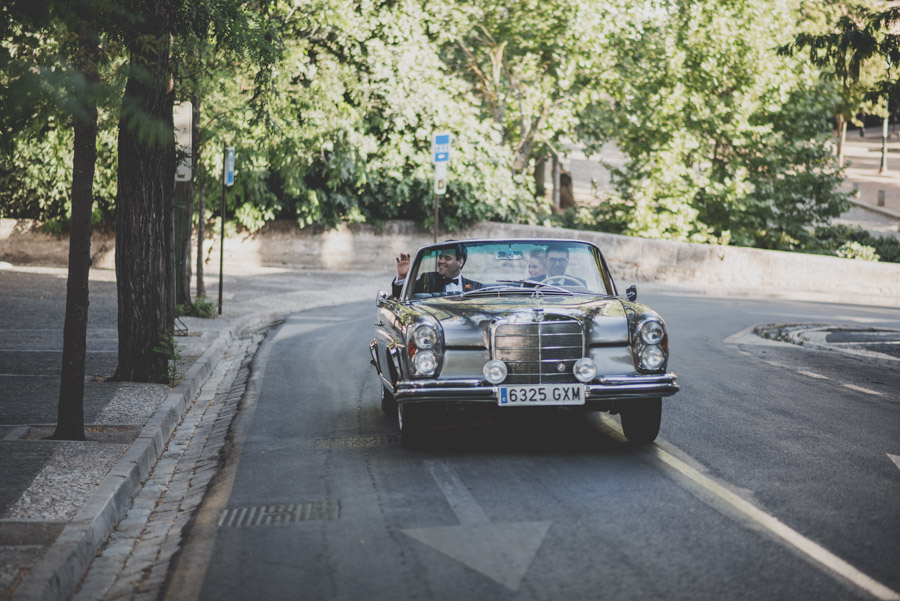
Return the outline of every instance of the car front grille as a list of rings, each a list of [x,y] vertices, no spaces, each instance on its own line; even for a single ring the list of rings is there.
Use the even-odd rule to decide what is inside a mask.
[[[505,384],[533,384],[574,382],[573,367],[575,362],[584,355],[583,329],[580,322],[567,318],[559,318],[549,315],[539,322],[497,322],[492,329],[492,354],[494,359],[502,360],[507,364],[508,374]]]

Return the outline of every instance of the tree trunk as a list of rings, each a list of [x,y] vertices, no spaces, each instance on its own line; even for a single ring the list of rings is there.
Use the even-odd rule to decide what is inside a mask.
[[[172,352],[174,324],[174,271],[173,267],[175,146],[173,124],[173,97],[170,68],[170,31],[175,12],[172,2],[146,4],[141,35],[135,36],[129,46],[130,69],[124,93],[119,126],[118,154],[119,158],[116,233],[116,259],[119,347],[116,379],[124,381],[168,382],[168,361]]]
[[[837,117],[838,132],[837,153],[837,158],[838,166],[842,167],[844,163],[844,146],[846,138],[847,122],[843,115],[839,114]]]
[[[86,89],[80,113],[74,116],[73,178],[72,183],[72,211],[70,231],[66,305],[57,425],[52,438],[59,440],[85,440],[83,407],[87,325],[89,302],[89,273],[91,262],[90,252],[92,228],[92,191],[97,151],[98,113],[92,89]],[[98,81],[98,62],[99,48],[94,35],[81,31],[78,36],[79,45],[75,63],[89,87]]]
[[[196,273],[196,299],[206,298],[203,266],[204,258],[203,248],[205,232],[205,187],[202,181],[197,188],[198,218],[198,231]],[[202,143],[200,139],[200,98],[197,94],[192,99],[193,114],[192,125],[193,130],[192,137],[194,148],[194,180],[198,180],[197,175],[201,167]]]
[[[535,187],[536,196],[542,199],[545,197],[546,191],[545,177],[546,175],[545,171],[546,163],[545,158],[542,156],[536,159],[534,171]]]
[[[555,153],[552,158],[552,170],[553,190],[552,194],[553,206],[553,211],[557,213],[560,212],[561,200],[561,166],[559,158]]]
[[[191,181],[175,183],[175,227],[176,257],[175,274],[177,279],[175,304],[185,306],[189,311],[192,306],[190,292],[191,270],[191,243],[193,204],[193,177]]]

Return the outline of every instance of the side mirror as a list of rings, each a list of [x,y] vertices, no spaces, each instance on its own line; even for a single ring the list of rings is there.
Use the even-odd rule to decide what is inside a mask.
[[[386,292],[382,290],[379,290],[376,295],[375,303],[376,307],[380,308],[386,303],[388,296]]]
[[[630,301],[635,301],[637,297],[637,290],[636,285],[630,285],[626,290],[626,298]]]

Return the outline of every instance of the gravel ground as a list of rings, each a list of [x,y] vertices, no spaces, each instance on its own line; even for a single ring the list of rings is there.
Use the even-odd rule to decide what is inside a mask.
[[[87,441],[61,443],[48,462],[17,501],[3,514],[2,519],[57,521],[71,520],[76,515],[92,492],[98,487],[129,445],[125,444],[111,444]]]

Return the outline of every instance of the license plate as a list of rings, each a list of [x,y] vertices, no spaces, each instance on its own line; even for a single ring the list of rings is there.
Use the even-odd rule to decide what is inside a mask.
[[[545,385],[533,385],[505,386],[499,388],[498,406],[530,406],[553,405],[583,405],[585,401],[585,386],[581,384],[549,384]]]

